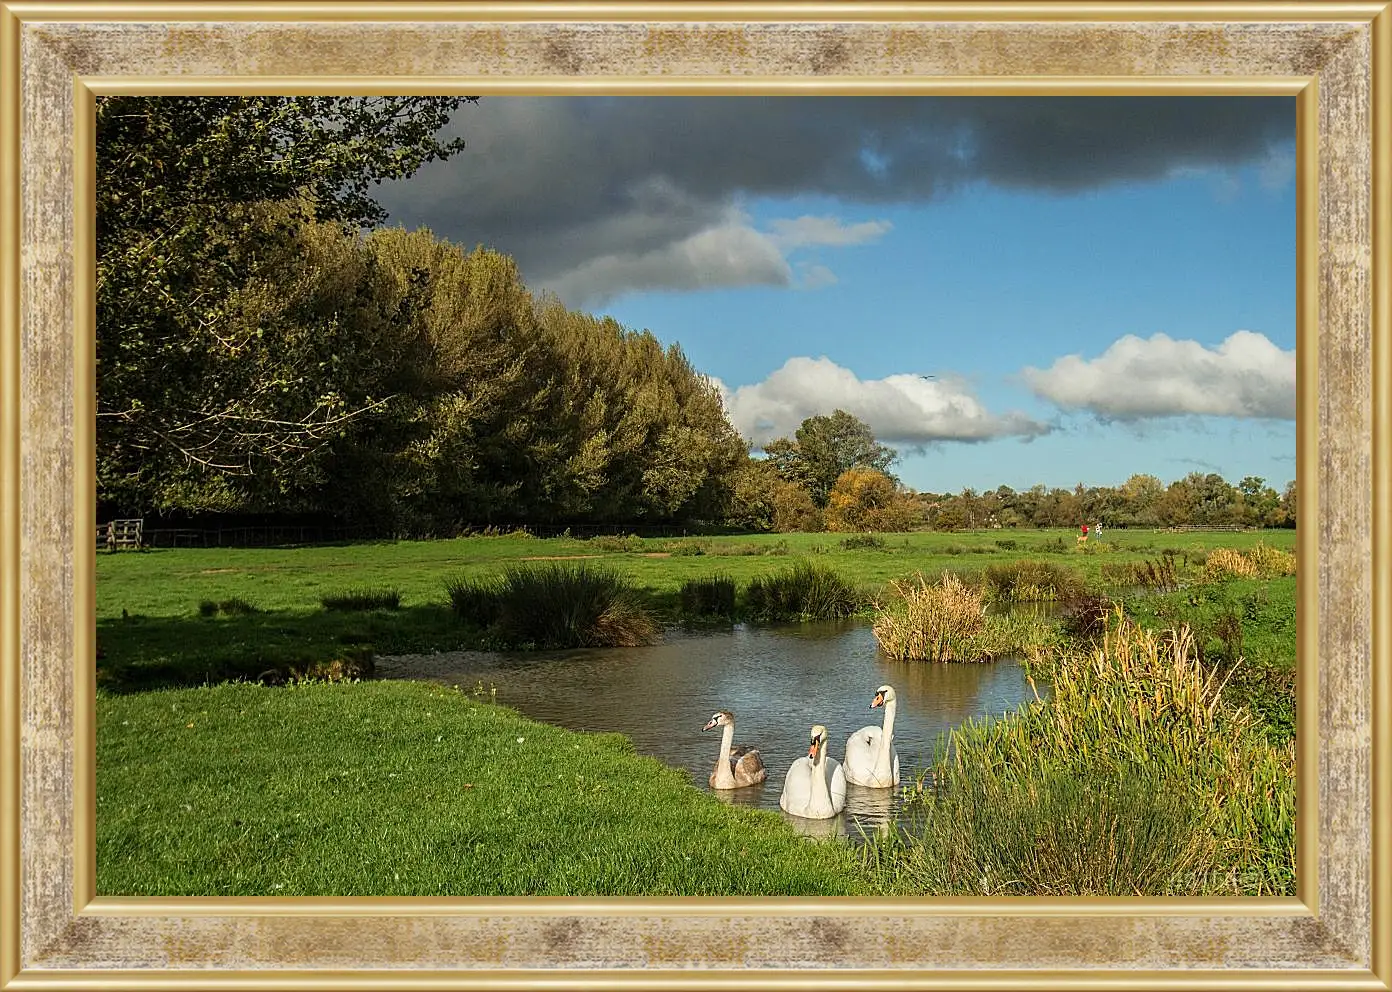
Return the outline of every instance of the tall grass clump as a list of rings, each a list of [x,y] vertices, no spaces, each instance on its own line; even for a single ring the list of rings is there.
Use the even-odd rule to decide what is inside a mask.
[[[867,848],[864,854],[872,878],[879,875],[886,890],[939,895],[1155,896],[1182,892],[1186,882],[1211,866],[1214,843],[1210,832],[1202,828],[1202,809],[1195,798],[1169,789],[1151,773],[1131,774],[1100,778],[1057,766],[1030,776],[956,776],[926,798],[930,834],[917,838],[911,832]]]
[[[200,602],[198,609],[201,616],[206,617],[211,617],[221,614],[225,616],[256,614],[261,611],[246,600],[236,597],[225,600],[219,601],[204,600]]]
[[[626,579],[614,570],[580,562],[550,562],[539,565],[509,567],[499,583],[497,619],[493,630],[507,643],[515,645],[529,644],[543,649],[612,646],[637,646],[655,642],[660,634],[659,623]]]
[[[688,580],[683,583],[680,592],[680,602],[682,613],[691,616],[712,616],[733,618],[736,611],[736,585],[734,579],[725,575],[716,575],[704,578]]]
[[[1038,560],[1025,559],[1005,564],[991,565],[986,568],[982,580],[990,598],[1004,602],[1034,602],[1073,598],[1086,592],[1086,584],[1081,574],[1069,568]]]
[[[969,585],[953,573],[945,573],[935,584],[919,573],[910,579],[891,582],[895,597],[875,607],[874,634],[883,652],[898,660],[976,662],[1043,649],[1057,641],[1056,626],[1043,617],[1017,614],[992,615],[986,612],[984,591]]]
[[[1263,578],[1276,578],[1296,575],[1297,560],[1294,554],[1259,542],[1245,553],[1255,567],[1259,576]]]
[[[490,627],[498,620],[501,603],[501,584],[496,577],[471,578],[461,577],[451,577],[445,581],[445,589],[451,608],[457,617],[467,623],[484,628]]]
[[[321,600],[322,607],[327,610],[338,611],[368,611],[376,609],[396,610],[400,608],[401,596],[398,590],[391,589],[363,589],[347,591],[343,593],[323,596]]]
[[[869,533],[849,535],[840,542],[841,547],[846,550],[886,550],[886,543],[882,537]]]
[[[850,583],[826,565],[800,561],[771,575],[754,578],[745,589],[746,612],[756,619],[767,621],[827,619],[843,619],[855,613],[861,604],[860,596]]]
[[[1103,580],[1114,587],[1136,586],[1155,592],[1173,592],[1179,588],[1177,568],[1174,555],[1164,553],[1159,559],[1150,560],[1102,564],[1100,570]]]
[[[1238,550],[1227,548],[1218,548],[1209,553],[1204,568],[1204,581],[1220,581],[1232,578],[1252,578],[1258,575],[1258,565]]]
[[[1032,675],[1049,681],[1051,695],[997,721],[969,723],[952,733],[949,753],[930,770],[934,785],[913,800],[922,819],[896,857],[921,871],[937,892],[999,892],[1013,878],[1056,879],[1050,888],[1010,888],[1020,894],[1101,894],[1087,879],[1101,877],[1039,831],[1062,793],[1079,809],[1108,810],[1138,830],[1136,812],[1155,819],[1168,836],[1147,841],[1163,845],[1178,867],[1170,876],[1141,873],[1125,878],[1127,891],[1200,895],[1285,895],[1294,893],[1294,746],[1273,746],[1244,709],[1225,703],[1221,677],[1200,663],[1188,628],[1151,633],[1119,616],[1092,649],[1065,648],[1039,653],[1031,660]],[[995,815],[984,817],[971,813],[983,796],[1000,796],[1004,805],[986,807]],[[1155,797],[1127,793],[1130,781],[1143,779]],[[1086,844],[1087,821],[1079,819],[1071,844]],[[1021,862],[1029,845],[1044,862],[1029,867]]]

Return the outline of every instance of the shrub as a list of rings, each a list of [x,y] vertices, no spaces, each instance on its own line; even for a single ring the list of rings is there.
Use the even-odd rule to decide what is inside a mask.
[[[702,540],[682,540],[668,545],[668,550],[672,556],[699,556],[709,553],[709,542]]]
[[[689,580],[683,583],[680,592],[680,601],[682,612],[691,616],[716,616],[734,618],[736,604],[736,586],[733,578],[723,575],[717,575],[705,578]]]
[[[645,546],[642,538],[636,535],[631,534],[626,536],[600,536],[592,538],[588,542],[591,547],[600,551],[617,553],[628,552],[641,552]]]
[[[400,608],[401,595],[398,591],[390,589],[362,589],[321,597],[321,603],[324,609],[340,611],[366,611],[376,609],[396,610]]]
[[[756,578],[747,586],[745,595],[748,614],[760,620],[842,619],[855,613],[860,604],[860,597],[850,583],[825,565],[801,561],[770,575]]]
[[[1106,631],[1108,621],[1115,609],[1114,604],[1107,597],[1090,594],[1083,594],[1069,599],[1065,602],[1061,616],[1062,629],[1067,635],[1080,640],[1091,641],[1100,638]]]
[[[846,550],[886,550],[886,544],[883,538],[876,534],[855,534],[843,539],[840,543],[842,548]]]
[[[1015,551],[1018,547],[1018,541],[1011,539],[995,540],[995,545],[998,549],[1008,551]]]
[[[205,600],[199,603],[198,611],[201,616],[206,617],[211,617],[216,615],[218,611],[218,605],[215,601]]]
[[[636,646],[656,641],[661,631],[653,614],[639,601],[637,593],[617,572],[583,562],[549,562],[541,565],[509,567],[499,584],[496,633],[508,643],[516,645],[529,644],[539,648],[561,648],[611,646]]]

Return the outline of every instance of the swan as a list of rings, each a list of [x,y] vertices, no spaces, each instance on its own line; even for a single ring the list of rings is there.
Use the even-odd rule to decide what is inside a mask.
[[[810,744],[807,757],[797,759],[788,771],[780,799],[780,807],[789,814],[810,819],[824,819],[836,816],[844,808],[846,801],[846,783],[841,764],[826,754],[827,732],[824,726],[816,725],[811,728]]]
[[[889,788],[898,785],[900,780],[898,755],[893,745],[893,729],[896,707],[896,697],[893,687],[883,684],[876,692],[870,707],[884,706],[883,727],[868,725],[849,737],[846,744],[844,765],[846,779],[854,784],[875,788]]]
[[[734,731],[734,715],[728,711],[716,711],[702,730],[707,731],[719,726],[724,727],[720,753],[709,781],[712,789],[732,789],[761,784],[767,777],[767,772],[757,749],[732,746]]]

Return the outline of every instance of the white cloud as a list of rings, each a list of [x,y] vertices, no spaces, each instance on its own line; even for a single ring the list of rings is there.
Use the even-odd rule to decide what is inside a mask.
[[[1192,340],[1177,340],[1159,333],[1146,340],[1130,334],[1118,340],[1096,359],[1085,360],[1077,354],[1060,358],[1048,369],[1025,368],[1021,374],[1033,392],[1066,410],[1086,411],[1105,419],[1129,420],[1196,415],[1294,420],[1296,363],[1294,350],[1282,350],[1260,333],[1238,330],[1214,349]]]
[[[673,241],[650,237],[648,247],[634,251],[599,252],[572,268],[546,280],[546,287],[573,306],[599,305],[627,291],[676,291],[755,286],[772,286],[811,290],[832,286],[838,281],[833,271],[823,264],[799,263],[802,278],[796,278],[788,254],[806,247],[846,247],[875,241],[891,228],[889,221],[868,221],[847,225],[834,217],[804,217],[771,221],[771,232],[757,230],[746,213],[732,208],[715,224]]]
[[[1020,413],[991,414],[960,379],[927,379],[915,374],[898,374],[867,382],[827,358],[793,357],[762,381],[731,390],[718,380],[714,380],[734,426],[756,446],[779,437],[791,437],[806,418],[844,409],[869,424],[879,441],[916,447],[939,441],[982,441],[1005,436],[1035,437],[1048,432],[1051,428]]]
[[[770,222],[773,241],[786,249],[816,246],[846,246],[870,243],[878,240],[893,227],[888,220],[873,220],[847,225],[835,216],[814,216],[806,215],[795,219],[776,219]]]

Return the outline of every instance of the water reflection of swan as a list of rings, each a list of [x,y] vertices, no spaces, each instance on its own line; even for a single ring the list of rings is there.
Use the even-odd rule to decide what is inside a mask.
[[[844,838],[850,836],[845,816],[839,815],[818,819],[810,819],[795,815],[785,815],[784,819],[797,833],[803,836],[816,839]]]
[[[846,783],[841,764],[826,754],[827,730],[823,725],[814,725],[811,729],[810,744],[807,757],[797,759],[786,774],[780,805],[783,810],[797,816],[809,819],[823,819],[836,816],[844,808],[846,801]]]
[[[742,747],[736,748],[732,746],[734,731],[734,715],[728,711],[717,711],[702,729],[706,731],[718,726],[724,728],[720,752],[709,780],[711,788],[719,790],[735,789],[760,784],[767,778],[767,772],[757,749]]]
[[[884,706],[883,727],[868,725],[848,738],[845,753],[845,777],[851,783],[873,788],[890,788],[899,784],[899,759],[893,744],[893,728],[897,704],[895,692],[890,685],[882,685],[877,691],[871,704],[872,708]]]

